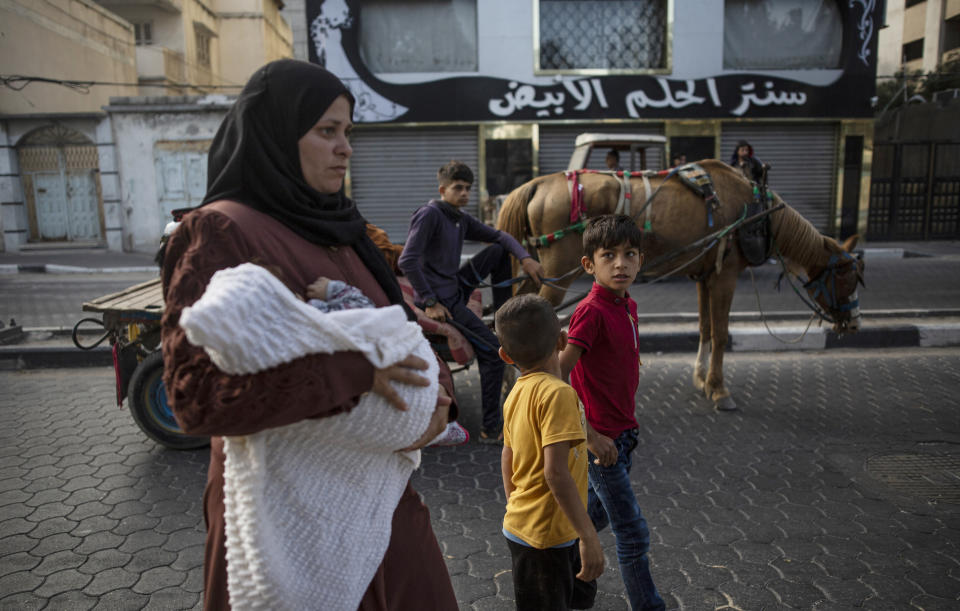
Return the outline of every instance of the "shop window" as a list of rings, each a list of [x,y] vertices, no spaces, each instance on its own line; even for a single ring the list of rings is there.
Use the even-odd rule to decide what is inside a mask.
[[[137,46],[146,45],[150,45],[153,43],[152,36],[152,22],[134,23],[135,37],[135,42]]]
[[[843,22],[836,0],[826,0],[814,3],[803,0],[725,0],[723,64],[725,69],[749,70],[831,69],[840,67],[843,36]]]
[[[668,69],[668,4],[666,0],[539,0],[535,5],[537,9],[536,21],[538,32],[537,72],[574,72],[582,70],[648,71]]]
[[[397,2],[393,0],[362,0],[359,4],[359,45],[362,62],[374,73],[449,72],[474,72],[478,69],[477,52],[477,0],[424,0],[409,2]]]
[[[920,59],[923,57],[923,51],[924,39],[920,38],[903,45],[902,50],[903,61],[904,63]]]

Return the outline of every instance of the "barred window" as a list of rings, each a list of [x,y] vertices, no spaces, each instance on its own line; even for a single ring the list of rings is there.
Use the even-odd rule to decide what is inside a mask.
[[[211,37],[208,31],[203,28],[195,28],[196,55],[198,64],[205,67],[210,67],[211,63],[211,56],[210,51]]]
[[[362,0],[359,4],[359,43],[361,59],[373,73],[443,72],[474,72],[478,69],[477,48],[477,0],[421,0],[409,2],[397,2],[393,0]]]
[[[843,21],[836,0],[809,1],[805,0],[725,0],[723,64],[725,69],[751,70],[827,69],[840,67],[843,36]]]
[[[537,20],[539,35],[538,71],[620,70],[625,71],[664,70],[668,68],[667,36],[668,32],[668,0],[539,0]]]
[[[152,22],[134,23],[135,37],[135,44],[139,46],[142,45],[152,45]]]

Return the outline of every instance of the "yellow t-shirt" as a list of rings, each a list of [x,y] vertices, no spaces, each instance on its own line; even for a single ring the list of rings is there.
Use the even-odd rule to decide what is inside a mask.
[[[585,417],[584,410],[573,388],[558,378],[547,373],[537,372],[525,375],[519,378],[504,404],[504,444],[512,449],[511,479],[515,488],[507,502],[503,528],[535,548],[549,548],[577,538],[577,533],[552,494],[544,476],[544,446],[563,441],[573,442],[568,457],[568,467],[585,506],[587,495],[587,458]]]

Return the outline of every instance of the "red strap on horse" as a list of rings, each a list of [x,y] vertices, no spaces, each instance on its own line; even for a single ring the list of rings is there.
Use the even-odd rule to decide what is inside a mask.
[[[578,178],[581,171],[566,171],[566,177],[572,182],[571,189],[571,203],[570,222],[575,223],[586,216],[585,204],[583,196],[583,187]]]

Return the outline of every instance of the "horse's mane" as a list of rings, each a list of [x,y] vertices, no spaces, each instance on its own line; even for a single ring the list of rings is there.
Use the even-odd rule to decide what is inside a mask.
[[[807,270],[823,258],[824,238],[814,226],[789,205],[784,204],[784,208],[777,212],[773,213],[771,225],[774,238],[777,246],[782,254]],[[778,196],[777,203],[783,203]]]

